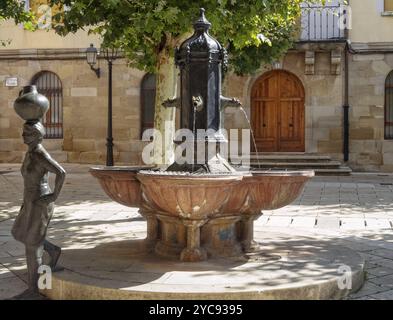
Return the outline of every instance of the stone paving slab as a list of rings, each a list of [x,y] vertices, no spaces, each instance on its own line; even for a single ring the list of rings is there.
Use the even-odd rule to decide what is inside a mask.
[[[355,300],[358,299],[364,299],[373,295],[381,292],[383,289],[379,286],[368,281],[363,287],[363,288],[356,293],[352,294],[350,298]],[[389,298],[392,299],[393,296]],[[389,291],[384,291],[387,292]]]
[[[392,275],[393,273],[393,269],[386,267],[378,267],[374,268],[368,269],[368,274],[370,274],[376,277],[380,277],[388,275]]]
[[[387,290],[393,290],[393,275],[388,275],[386,276],[378,277],[371,279],[370,278],[370,282],[379,286]]]
[[[340,228],[340,219],[337,217],[329,217],[319,216],[315,219],[317,220],[315,226],[315,228],[322,229],[331,229],[336,230]]]
[[[366,297],[370,299],[371,300],[391,300],[393,295],[393,290],[391,290],[389,291],[383,292],[375,294],[373,294]]]
[[[4,278],[6,279],[0,279],[0,300],[7,299],[9,299],[16,295],[21,293],[22,292],[26,289],[26,285],[25,282],[14,276],[15,277]]]

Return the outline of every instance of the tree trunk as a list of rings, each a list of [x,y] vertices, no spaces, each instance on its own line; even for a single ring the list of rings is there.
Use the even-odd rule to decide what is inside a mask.
[[[171,41],[168,41],[167,45],[159,54],[156,83],[155,117],[154,124],[154,128],[157,130],[154,139],[154,164],[165,166],[170,165],[174,160],[174,146],[173,142],[175,134],[175,122],[176,108],[163,108],[162,103],[167,99],[175,97],[177,92],[177,79],[178,73],[176,69],[173,56],[170,55],[170,50],[174,50],[171,46]],[[161,134],[161,139],[156,135]]]

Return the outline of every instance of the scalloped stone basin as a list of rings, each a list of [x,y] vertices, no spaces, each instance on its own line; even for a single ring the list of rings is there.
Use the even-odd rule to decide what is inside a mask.
[[[244,178],[240,175],[232,175],[224,174],[216,175],[200,174],[200,175],[181,173],[170,173],[147,171],[142,171],[136,176],[142,185],[143,193],[147,201],[164,213],[171,216],[183,219],[189,219],[196,220],[207,219],[222,212],[222,208],[231,196],[234,187]]]
[[[250,174],[244,176],[242,182],[234,191],[234,195],[238,196],[242,191],[247,190],[247,194],[245,202],[240,210],[243,213],[250,213],[263,210],[275,210],[286,206],[295,201],[302,191],[305,184],[310,178],[314,176],[314,172],[310,170],[308,171],[272,171],[254,171]],[[227,206],[227,211],[230,212],[231,210],[229,206]]]
[[[150,166],[137,166],[121,167],[96,167],[90,168],[89,172],[96,178],[97,178],[102,188],[111,199],[116,202],[129,207],[135,207],[140,208],[142,196],[141,198],[140,182],[136,178],[137,173],[141,170],[146,170],[154,168]]]
[[[99,179],[101,185],[111,199],[127,206],[140,208],[140,212],[147,220],[147,241],[155,252],[165,257],[179,258],[183,261],[192,262],[204,260],[211,256],[236,256],[254,250],[253,231],[254,220],[261,216],[261,210],[271,210],[283,207],[294,201],[299,195],[308,179],[315,175],[313,171],[270,171],[240,172],[232,174],[196,174],[172,172],[148,171],[146,167],[106,167],[90,169],[92,175]]]

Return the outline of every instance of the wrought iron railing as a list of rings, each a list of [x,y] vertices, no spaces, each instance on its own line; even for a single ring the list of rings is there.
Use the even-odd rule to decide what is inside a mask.
[[[345,39],[345,30],[342,25],[345,13],[345,8],[342,4],[338,3],[324,6],[304,4],[302,5],[301,28],[300,41],[333,41]]]

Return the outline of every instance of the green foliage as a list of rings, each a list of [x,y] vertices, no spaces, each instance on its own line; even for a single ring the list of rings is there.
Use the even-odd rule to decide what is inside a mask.
[[[26,30],[35,30],[34,17],[31,12],[25,10],[25,4],[23,1],[13,0],[0,0],[0,21],[8,19],[12,19],[18,24],[22,22]],[[11,42],[11,40],[4,40],[0,39],[0,46],[5,46]]]
[[[121,48],[125,53],[131,65],[140,69],[152,72],[156,71],[160,52],[165,49],[173,54],[173,46],[178,45],[181,38],[192,30],[191,24],[198,16],[200,6],[205,8],[207,17],[213,25],[211,32],[228,50],[232,68],[237,74],[249,73],[259,68],[261,64],[275,60],[283,54],[292,44],[293,38],[301,11],[300,6],[301,0],[185,0],[51,0],[52,4],[66,5],[70,9],[58,14],[54,17],[59,23],[54,27],[58,33],[62,35],[82,29],[101,35],[106,46],[111,45]]]

